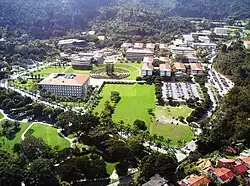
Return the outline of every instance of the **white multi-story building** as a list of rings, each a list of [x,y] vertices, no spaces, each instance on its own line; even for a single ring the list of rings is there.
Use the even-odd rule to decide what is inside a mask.
[[[183,55],[188,54],[196,54],[196,51],[193,49],[189,47],[172,47],[171,52],[174,54],[179,54]]]
[[[134,43],[134,48],[137,49],[142,49],[144,46],[144,44],[142,43]]]
[[[154,54],[154,52],[148,49],[137,49],[129,48],[126,52],[126,56],[127,60],[138,61],[142,61],[144,57],[152,57]]]
[[[166,51],[168,49],[168,45],[166,44],[159,44],[159,48],[161,52]]]
[[[210,38],[207,36],[200,36],[199,35],[198,40],[204,43],[210,43]]]
[[[246,49],[250,49],[250,40],[246,40],[248,41],[244,41],[244,45]]]
[[[192,43],[194,42],[194,39],[192,35],[183,35],[184,40],[184,44],[185,44],[189,46],[193,44]]]
[[[123,43],[121,46],[122,49],[127,49],[134,46],[133,45],[132,43]]]
[[[83,40],[75,39],[66,39],[64,40],[60,40],[58,43],[59,47],[61,45],[83,45],[87,43]]]
[[[89,76],[84,74],[69,74],[53,73],[44,79],[39,83],[40,89],[41,94],[48,93],[50,93],[58,96],[67,97],[75,97],[79,98],[82,97],[86,94],[88,86],[89,86]]]
[[[146,48],[151,50],[154,51],[155,50],[155,46],[157,46],[153,43],[147,43],[146,46]]]
[[[160,76],[165,77],[163,76],[171,77],[171,71],[172,73],[171,65],[168,63],[164,64],[160,64],[159,66],[160,70]]]
[[[226,35],[224,36],[228,35],[229,31],[229,29],[227,28],[221,27],[217,27],[214,29],[214,33],[217,35]]]
[[[192,47],[196,49],[198,48],[202,48],[215,49],[217,48],[217,44],[213,43],[194,43],[193,42]]]

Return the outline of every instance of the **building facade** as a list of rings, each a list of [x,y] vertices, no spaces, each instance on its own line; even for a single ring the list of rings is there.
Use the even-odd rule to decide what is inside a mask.
[[[214,29],[214,33],[217,35],[228,35],[229,31],[229,29],[227,28],[222,27],[218,27]]]
[[[148,49],[135,49],[129,48],[126,52],[126,56],[127,60],[136,61],[142,61],[144,57],[153,57],[154,53],[154,52]]]
[[[171,77],[171,71],[172,73],[171,65],[167,63],[165,64],[161,64],[159,65],[160,69],[160,76],[163,77]]]
[[[63,97],[74,97],[78,98],[82,97],[86,94],[88,86],[89,86],[89,76],[84,74],[66,74],[54,73],[52,74],[51,74],[40,82],[39,84],[40,88],[40,93],[42,94],[51,93],[51,94]]]

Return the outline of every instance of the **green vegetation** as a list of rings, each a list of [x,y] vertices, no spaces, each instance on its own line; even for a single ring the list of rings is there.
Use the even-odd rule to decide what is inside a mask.
[[[139,71],[140,73],[141,64],[139,63],[118,63],[114,65],[116,66],[114,67],[117,67],[123,69],[128,70],[130,74],[130,76],[124,79],[132,80],[135,80],[136,78],[136,77],[140,76]]]
[[[194,134],[189,126],[179,125],[171,124],[167,124],[156,123],[152,124],[150,129],[150,133],[160,135],[168,138],[172,140],[170,144],[170,146],[175,146],[179,145],[178,142],[180,140],[183,142],[188,142],[192,140],[194,136]]]
[[[2,119],[4,117],[2,113],[0,113],[0,119]]]
[[[67,66],[66,67],[60,66],[48,66],[50,67],[46,67],[40,70],[33,72],[34,75],[36,75],[40,74],[42,76],[40,77],[45,77],[51,74],[52,73],[63,73],[69,69],[67,68],[71,68]]]
[[[147,109],[151,108],[152,109],[156,108],[155,107],[155,103],[156,101],[154,91],[154,86],[148,85],[143,85],[135,84],[131,85],[117,84],[106,84],[100,94],[101,98],[100,102],[95,111],[99,113],[104,109],[104,105],[106,101],[110,99],[111,90],[112,91],[116,91],[120,93],[121,99],[117,105],[115,111],[113,115],[113,120],[117,122],[121,121],[122,120],[126,124],[133,125],[134,121],[138,119],[141,120],[145,121],[148,127],[149,126],[151,122],[151,117],[148,113]]]
[[[107,172],[110,176],[111,175],[115,169],[115,165],[118,163],[107,163],[106,161],[106,166]]]
[[[157,106],[156,109],[156,116],[157,118],[163,116],[164,118],[168,118],[172,119],[173,117],[177,119],[179,116],[183,116],[185,118],[189,116],[193,109],[189,108],[189,107],[185,105],[183,106],[178,107],[174,107],[166,106],[167,107]]]
[[[69,73],[82,74],[88,74],[92,71],[90,70],[78,70],[71,68],[73,67],[69,67],[63,72],[65,73]]]
[[[12,84],[17,87],[24,89],[28,91],[37,91],[38,89],[38,82],[41,80],[26,79],[28,80],[15,80]]]
[[[29,129],[33,131],[32,134],[34,136],[38,138],[42,138],[46,144],[50,145],[50,146],[54,147],[58,146],[60,150],[64,148],[69,147],[69,142],[63,138],[58,135],[57,130],[57,129],[50,126],[45,125],[41,124],[35,124]]]
[[[0,136],[0,149],[3,149],[9,152],[10,153],[14,152],[13,151],[14,144],[19,143],[20,143],[21,139],[21,137],[22,133],[26,130],[25,129],[29,127],[30,123],[27,123],[21,122],[21,126],[20,124],[21,129],[17,134],[16,132],[15,138],[11,140],[8,139],[4,136]],[[1,129],[1,125],[3,121],[1,121],[0,124],[0,131]]]

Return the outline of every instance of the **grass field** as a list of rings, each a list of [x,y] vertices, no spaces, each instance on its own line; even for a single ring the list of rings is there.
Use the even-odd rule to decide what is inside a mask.
[[[0,118],[1,120],[4,116],[3,117],[2,113],[0,113]]]
[[[171,139],[172,140],[170,144],[172,146],[176,146],[178,145],[177,141],[180,140],[188,142],[192,140],[194,136],[193,132],[192,131],[189,126],[180,125],[168,124],[163,124],[155,123],[151,125],[150,132],[151,134],[155,134],[163,136]]]
[[[66,140],[58,135],[57,130],[57,129],[50,126],[35,124],[31,127],[31,130],[34,130],[32,134],[33,135],[36,137],[40,137],[41,138],[49,145],[53,147],[58,146],[59,146],[59,149],[62,149],[70,146],[70,143]]]
[[[139,72],[140,74],[139,70],[141,66],[141,64],[139,63],[119,63],[115,64],[115,68],[116,67],[123,69],[128,70],[130,74],[130,76],[125,79],[131,80],[135,80],[136,78],[136,77],[140,76]]]
[[[63,72],[65,73],[69,73],[82,74],[88,74],[92,71],[90,70],[76,70],[71,67],[69,67]]]
[[[38,80],[33,80],[29,79],[28,78],[27,83],[23,84],[18,80],[15,80],[12,84],[17,87],[24,89],[28,91],[37,91],[38,89],[38,81],[40,80],[36,81]]]
[[[163,117],[172,119],[174,116],[174,118],[178,118],[179,116],[183,116],[185,118],[189,116],[192,111],[192,109],[186,106],[175,107],[165,106],[167,107],[157,106],[156,109],[156,117],[165,116]]]
[[[49,67],[43,68],[42,70],[34,72],[32,73],[35,75],[39,74],[43,77],[45,77],[51,74],[52,73],[62,73],[64,72],[69,68],[71,67],[67,66],[63,67],[55,66],[57,67],[51,66]]]
[[[104,86],[103,90],[101,91],[100,95],[102,98],[100,101],[99,105],[97,106],[95,111],[99,113],[103,110],[105,101],[110,100],[110,97],[111,91],[116,91],[120,93],[121,99],[119,103],[117,105],[115,111],[113,115],[113,120],[117,122],[121,120],[123,120],[125,124],[130,124],[131,126],[136,119],[144,120],[148,126],[150,125],[151,121],[151,116],[148,114],[147,109],[149,108],[154,109],[156,100],[154,90],[154,86],[148,85],[137,85],[139,84],[130,85],[118,84],[120,85],[114,84],[109,84]]]
[[[21,129],[16,135],[14,139],[10,140],[8,139],[4,136],[0,136],[0,149],[6,150],[7,151],[11,153],[13,152],[12,150],[14,146],[15,143],[20,143],[21,139],[21,136],[22,134],[25,130],[30,124],[31,123],[21,123]]]

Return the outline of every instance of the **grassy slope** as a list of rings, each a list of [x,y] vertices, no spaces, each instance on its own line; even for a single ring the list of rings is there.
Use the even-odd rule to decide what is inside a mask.
[[[1,120],[4,116],[3,117],[2,113],[0,113],[0,118]]]
[[[28,79],[26,84],[22,84],[18,81],[20,80],[15,80],[13,83],[14,85],[20,88],[25,89],[28,91],[34,90],[36,88],[34,88],[36,84],[37,86],[38,82],[35,80]]]
[[[34,76],[35,74],[39,74],[44,77],[45,77],[51,74],[52,73],[62,73],[68,69],[69,68],[68,66],[64,67],[60,67],[56,66],[57,67],[51,66],[49,67],[47,67],[39,71],[33,72]]]
[[[147,111],[148,108],[154,109],[155,107],[155,101],[156,101],[154,93],[154,86],[146,85],[140,85],[136,84],[132,85],[123,85],[125,84],[120,85],[108,84],[103,89],[100,95],[102,98],[97,108],[96,107],[96,111],[100,113],[102,109],[103,111],[105,101],[110,99],[111,90],[112,91],[117,91],[119,92],[121,97],[122,97],[120,101],[117,105],[114,113],[113,116],[114,121],[118,121],[122,120],[127,124],[128,124],[132,125],[135,120],[137,119],[144,120],[147,124],[149,126],[151,122],[150,120],[150,116]]]
[[[36,124],[34,125],[30,128],[34,130],[35,131],[31,134],[35,136],[35,137],[39,137],[41,138],[49,145],[53,147],[58,146],[59,146],[59,149],[62,149],[70,146],[69,142],[63,138],[58,135],[57,130],[58,129],[49,126]]]
[[[11,153],[15,143],[20,143],[21,139],[21,136],[22,134],[25,130],[30,124],[31,123],[21,123],[21,130],[18,132],[13,140],[10,140],[3,136],[0,136],[0,144],[1,144],[0,148],[5,150]]]
[[[156,109],[156,116],[164,116],[165,118],[169,118],[171,119],[173,117],[178,118],[179,116],[183,116],[185,118],[190,115],[190,114],[192,111],[192,109],[186,106],[174,107],[166,106],[168,107],[157,106]]]

